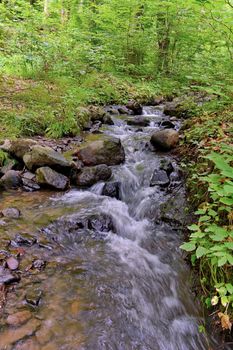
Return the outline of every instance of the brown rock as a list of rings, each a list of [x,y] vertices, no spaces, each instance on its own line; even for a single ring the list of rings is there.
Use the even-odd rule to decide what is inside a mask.
[[[24,310],[8,316],[6,321],[8,325],[17,326],[21,325],[28,321],[31,317],[31,312],[27,310]]]
[[[175,147],[178,144],[179,140],[179,133],[176,131],[172,129],[166,129],[164,130],[158,131],[153,134],[150,141],[154,147],[155,147],[159,150],[164,151],[168,151]]]
[[[23,338],[31,336],[37,330],[41,324],[39,320],[35,319],[28,321],[27,323],[20,327],[15,329],[8,329],[2,333],[1,332],[0,343],[0,349],[4,349],[15,343]]]

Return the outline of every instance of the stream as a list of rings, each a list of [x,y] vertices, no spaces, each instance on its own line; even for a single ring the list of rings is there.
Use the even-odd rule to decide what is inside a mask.
[[[21,254],[20,271],[22,280],[9,288],[4,314],[11,314],[21,310],[29,310],[32,318],[21,328],[22,337],[16,327],[0,322],[0,350],[158,350],[198,350],[217,349],[219,343],[210,336],[200,332],[198,327],[204,323],[203,311],[191,290],[191,273],[183,258],[179,247],[183,240],[182,228],[186,205],[184,185],[175,159],[172,154],[152,151],[148,145],[152,132],[159,129],[159,124],[164,117],[161,109],[154,107],[144,107],[144,116],[150,119],[150,125],[146,127],[127,125],[126,117],[114,117],[114,126],[103,127],[104,133],[121,139],[126,155],[126,160],[124,164],[112,167],[113,173],[112,181],[120,183],[120,200],[101,195],[104,184],[99,183],[86,190],[73,188],[65,193],[57,193],[46,191],[29,193],[23,192],[8,192],[1,195],[1,208],[11,206],[20,208],[23,217],[16,221],[10,221],[4,229],[0,226],[1,246]],[[172,163],[175,170],[173,178],[168,188],[150,185],[152,174],[164,159]],[[163,203],[169,203],[167,212],[162,214],[160,210]],[[31,268],[32,261],[37,261],[37,268]],[[175,121],[176,129],[180,127],[179,121]]]

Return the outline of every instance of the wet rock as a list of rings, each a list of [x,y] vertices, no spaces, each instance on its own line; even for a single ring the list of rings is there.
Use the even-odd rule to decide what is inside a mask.
[[[128,115],[132,114],[132,111],[126,107],[125,106],[122,106],[118,107],[118,110],[120,114],[124,115]]]
[[[111,165],[116,165],[124,162],[125,158],[125,153],[121,143],[120,139],[112,137],[104,137],[99,140],[92,142],[80,149],[73,153],[77,155],[80,160],[84,163],[84,165],[90,166],[102,164]]]
[[[110,106],[111,107],[107,107],[106,110],[106,112],[110,114],[111,115],[117,115],[115,116],[119,115],[119,113],[118,109]]]
[[[101,121],[102,122],[105,115],[106,115],[106,111],[101,107],[97,106],[90,106],[88,109],[90,120],[93,122],[97,121]]]
[[[4,217],[17,219],[18,218],[20,217],[20,213],[19,209],[15,208],[5,208],[7,209],[3,209],[1,213]]]
[[[150,105],[155,106],[157,106],[163,103],[164,103],[164,97],[160,96],[154,98],[150,101]]]
[[[22,177],[22,181],[23,189],[28,192],[31,192],[40,190],[40,186],[33,180],[32,180]],[[35,175],[34,178],[36,179]]]
[[[180,118],[188,116],[190,113],[189,109],[193,101],[189,100],[186,99],[188,98],[182,98],[177,97],[170,102],[166,102],[164,109],[164,114],[172,117],[176,117]]]
[[[160,211],[160,219],[168,223],[177,227],[177,226],[181,226],[185,225],[185,224],[188,219],[187,213],[185,209],[187,204],[185,198],[183,191],[178,191],[173,195],[169,197],[166,201],[166,202],[161,204],[159,209]]]
[[[78,157],[73,157],[72,164],[71,162],[72,170],[80,171],[78,170],[80,170],[84,167],[84,163],[83,165],[82,161],[79,160]]]
[[[113,231],[114,229],[113,223],[111,217],[105,214],[100,214],[98,215],[94,215],[88,218],[88,228],[96,232],[106,232]]]
[[[166,129],[164,130],[158,131],[153,134],[150,141],[154,147],[155,147],[159,150],[164,151],[168,151],[175,147],[178,144],[179,140],[179,136],[178,132],[172,129]]]
[[[6,260],[7,266],[10,270],[14,270],[18,269],[19,265],[19,263],[17,259],[13,257],[10,257]]]
[[[139,128],[134,131],[136,132],[143,132],[143,129],[141,128]]]
[[[18,343],[14,349],[15,350],[41,350],[41,348],[35,339],[31,338],[33,339],[28,339],[22,342]]]
[[[77,174],[75,179],[74,180],[76,184],[77,185],[86,187],[91,186],[96,183],[100,181],[105,181],[109,179],[111,177],[112,173],[111,169],[106,165],[103,164],[92,167],[85,167],[81,172]]]
[[[37,145],[37,142],[33,140],[29,139],[19,139],[15,140],[5,140],[4,144],[0,148],[6,151],[14,157],[21,159],[23,159],[23,156],[30,151],[31,147]]]
[[[137,102],[135,101],[129,101],[126,107],[130,110],[132,110],[133,111],[135,115],[140,115],[142,114],[143,110],[142,106]]]
[[[131,119],[127,120],[127,124],[133,126],[140,126],[145,127],[150,125],[150,121],[149,119],[142,116],[137,116],[133,119]]]
[[[45,268],[46,264],[47,263],[43,260],[38,259],[32,262],[34,263],[32,265],[34,269],[36,269],[41,270]]]
[[[105,184],[102,191],[102,195],[118,199],[120,199],[120,190],[121,186],[120,182],[109,182]]]
[[[163,121],[158,125],[161,127],[165,129],[174,129],[175,127],[175,126],[171,121],[167,120]]]
[[[6,321],[8,325],[17,326],[21,325],[28,321],[31,317],[32,316],[30,311],[26,310],[22,311],[20,311],[11,315],[8,316],[6,320]]]
[[[28,304],[35,306],[38,306],[42,296],[42,291],[37,289],[33,289],[31,290],[26,293],[25,300],[26,300]]]
[[[157,168],[154,172],[150,181],[150,186],[158,186],[165,187],[169,185],[170,181],[167,174],[164,170],[157,170]]]
[[[102,240],[103,236],[105,237],[105,233],[110,231],[115,232],[115,227],[113,222],[111,216],[104,213],[100,213],[95,215],[91,214],[84,218],[80,218],[80,215],[73,215],[66,217],[60,218],[43,230],[51,240],[63,245],[65,240],[68,241],[70,236],[73,243],[75,242],[79,244],[86,242],[90,240]]]
[[[14,240],[11,241],[11,245],[16,247],[21,246],[31,246],[36,243],[36,239],[33,237],[29,235],[28,237],[26,234],[24,236],[17,234],[14,239]]]
[[[26,171],[21,175],[22,179],[23,187],[25,191],[31,192],[36,191],[40,189],[40,187],[36,182],[36,176],[35,174],[28,171]]]
[[[171,161],[168,159],[162,159],[160,163],[160,169],[165,171],[166,172],[168,176],[174,171],[174,168]]]
[[[106,114],[103,118],[103,124],[112,125],[114,125],[114,123],[110,115],[108,114]]]
[[[60,170],[64,171],[70,168],[70,162],[61,154],[53,150],[52,148],[48,147],[43,147],[39,145],[36,145],[31,147],[31,151],[30,152],[25,154],[23,158],[23,160],[27,168],[32,171],[36,170],[36,169],[41,167],[48,166],[56,170],[60,169]]]
[[[30,320],[25,324],[20,327],[12,329],[8,329],[5,331],[1,333],[0,342],[0,349],[8,349],[9,346],[26,337],[33,335],[40,326],[41,322],[36,319],[32,319],[34,320]]]
[[[181,176],[179,172],[180,171],[175,170],[177,171],[172,172],[170,176],[170,180],[172,184],[179,184],[181,181]]]
[[[69,185],[69,178],[64,175],[60,174],[57,172],[48,167],[41,167],[36,170],[36,180],[39,185],[50,187],[59,190],[65,190]]]
[[[6,172],[0,180],[0,187],[2,187],[7,190],[8,189],[15,189],[21,186],[22,183],[20,175],[18,171],[12,170],[10,170]]]
[[[5,284],[10,284],[16,282],[18,282],[20,279],[20,277],[16,275],[11,274],[9,271],[10,270],[4,269],[1,265],[0,267],[0,285]]]

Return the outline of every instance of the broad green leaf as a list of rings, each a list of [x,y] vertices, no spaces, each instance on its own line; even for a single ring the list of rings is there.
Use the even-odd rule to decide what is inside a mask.
[[[227,290],[229,294],[233,294],[233,285],[229,283],[228,283],[225,285]]]
[[[183,244],[180,246],[181,249],[186,251],[189,252],[190,252],[196,249],[196,244],[192,242],[188,242]]]
[[[200,258],[205,255],[210,251],[204,247],[200,246],[199,246],[196,251],[196,254],[197,258]]]
[[[211,217],[207,215],[203,216],[202,215],[199,219],[199,222],[204,222],[209,221]]]
[[[232,206],[233,204],[233,198],[223,197],[225,198],[221,198],[220,201],[220,202],[229,206]]]
[[[194,225],[188,226],[188,229],[191,231],[196,231],[200,229],[201,228],[197,225],[193,224]]]
[[[228,302],[228,297],[227,296],[223,296],[222,298],[221,296],[221,302],[222,306],[226,307],[229,301]]]
[[[231,266],[232,265],[233,267],[233,256],[229,254],[227,254],[227,259]]]
[[[228,256],[226,255],[223,256],[223,257],[218,260],[218,266],[220,267],[226,264],[228,260]]]

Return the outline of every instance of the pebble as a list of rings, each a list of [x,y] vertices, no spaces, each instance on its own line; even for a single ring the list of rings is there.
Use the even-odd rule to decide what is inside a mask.
[[[20,217],[20,211],[16,208],[7,208],[3,210],[1,211],[3,212],[1,212],[4,217],[11,218],[15,218],[15,219]]]
[[[7,265],[10,270],[16,270],[18,268],[19,264],[18,260],[17,259],[13,257],[9,257],[6,261]]]
[[[40,290],[38,290],[34,289],[36,290],[31,290],[26,294],[25,298],[28,304],[30,304],[34,306],[38,306],[42,295],[42,291]]]
[[[39,260],[35,260],[33,263],[33,268],[40,270],[44,268],[45,268],[46,262],[42,260],[38,259]]]
[[[2,267],[0,267],[0,285],[3,284],[8,284],[12,283],[17,282],[21,279],[19,278],[21,277],[13,275],[7,270]]]

